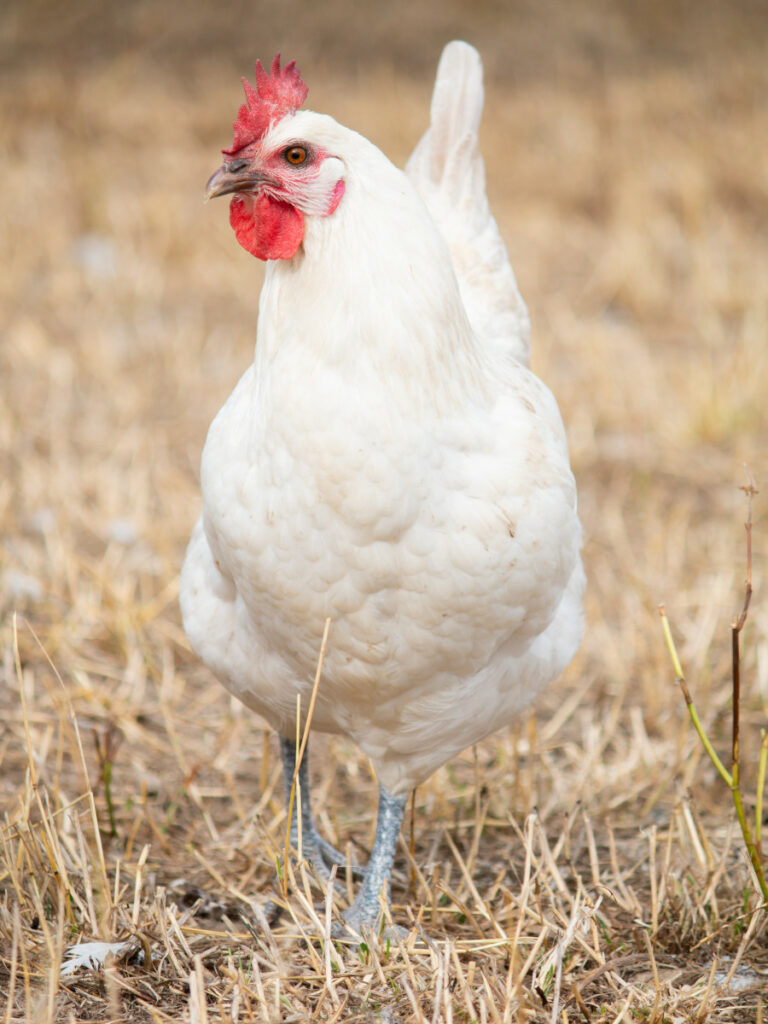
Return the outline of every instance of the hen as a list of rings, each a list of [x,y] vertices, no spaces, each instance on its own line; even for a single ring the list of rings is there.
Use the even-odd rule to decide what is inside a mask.
[[[569,663],[583,635],[581,533],[563,425],[553,395],[528,369],[528,320],[503,243],[488,207],[477,138],[483,99],[481,59],[466,42],[447,45],[438,70],[429,128],[402,173],[368,140],[321,114],[299,110],[308,92],[293,62],[282,69],[276,57],[269,74],[257,63],[255,88],[244,80],[246,97],[234,125],[234,141],[206,188],[209,197],[231,194],[230,220],[241,246],[267,263],[253,361],[210,428],[202,459],[203,512],[190,541],[181,580],[181,608],[190,643],[225,686],[278,731],[288,786],[295,770],[297,702],[306,716],[326,619],[333,620],[311,728],[351,737],[372,760],[381,787],[376,840],[361,886],[344,919],[357,934],[375,928],[389,893],[389,876],[408,792],[448,759],[513,720]],[[305,758],[299,768],[303,854],[325,875],[340,856],[314,829]]]

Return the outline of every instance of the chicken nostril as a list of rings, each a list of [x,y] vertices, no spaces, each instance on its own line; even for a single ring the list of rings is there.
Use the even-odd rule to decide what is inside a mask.
[[[226,164],[226,168],[229,173],[236,173],[244,169],[247,165],[247,160],[243,159],[237,159]]]

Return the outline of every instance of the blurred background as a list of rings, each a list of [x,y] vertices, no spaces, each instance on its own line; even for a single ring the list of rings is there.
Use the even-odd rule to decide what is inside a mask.
[[[235,245],[224,204],[202,205],[202,185],[217,166],[255,57],[296,59],[311,90],[308,104],[365,134],[401,165],[427,123],[431,84],[442,45],[456,36],[476,44],[486,64],[487,103],[482,134],[490,196],[533,319],[533,367],[555,391],[569,434],[585,529],[590,630],[576,663],[543,703],[542,768],[505,789],[514,811],[563,809],[578,795],[598,810],[643,820],[694,778],[699,762],[660,639],[656,606],[663,599],[715,735],[726,736],[730,616],[742,603],[745,465],[767,487],[768,266],[768,5],[760,0],[717,3],[674,0],[514,0],[301,3],[296,0],[210,3],[5,0],[0,13],[0,248],[0,599],[5,657],[0,785],[10,799],[26,768],[12,650],[12,613],[18,612],[18,643],[35,717],[34,750],[40,767],[61,748],[57,771],[67,778],[68,744],[56,735],[62,694],[40,644],[61,675],[79,714],[122,735],[114,785],[125,800],[146,788],[162,806],[192,770],[209,781],[208,813],[232,821],[226,779],[238,778],[249,801],[259,793],[260,726],[232,704],[188,652],[176,604],[176,578],[199,505],[197,470],[206,427],[252,356],[262,267]],[[755,504],[755,598],[747,636],[750,688],[746,712],[758,721],[768,705],[768,596],[762,591],[768,534],[763,496]],[[446,790],[447,768],[425,792],[438,804]],[[343,749],[343,779],[359,770],[354,751]],[[185,827],[193,834],[200,816],[193,807]],[[368,816],[370,792],[356,806]],[[162,720],[179,742],[169,747]]]
[[[490,197],[533,319],[533,368],[554,389],[568,430],[585,532],[589,629],[577,659],[529,718],[445,766],[417,793],[415,850],[425,876],[464,886],[451,850],[464,850],[476,878],[504,880],[517,893],[524,852],[515,826],[535,806],[551,839],[582,803],[596,825],[603,876],[631,886],[646,919],[670,921],[653,934],[659,953],[693,949],[688,985],[700,984],[703,931],[722,938],[713,887],[739,920],[750,899],[747,869],[730,842],[728,799],[692,732],[661,640],[657,604],[665,601],[701,716],[721,752],[730,737],[730,620],[743,601],[746,464],[764,493],[754,500],[754,600],[744,636],[742,747],[747,788],[752,793],[760,728],[768,712],[768,444],[768,4],[763,0],[568,0],[455,0],[216,2],[3,0],[0,17],[0,781],[8,865],[19,864],[33,796],[24,784],[31,767],[52,803],[64,847],[72,850],[70,808],[92,786],[106,859],[140,881],[139,851],[148,843],[147,879],[258,894],[270,885],[283,825],[279,762],[262,724],[230,698],[189,652],[177,608],[177,576],[199,504],[198,465],[207,426],[252,357],[262,266],[235,244],[224,203],[202,204],[203,184],[220,162],[253,60],[296,59],[310,90],[308,105],[362,132],[401,166],[427,124],[431,85],[441,47],[455,36],[476,44],[485,62],[487,101],[482,133]],[[339,740],[313,740],[320,827],[335,842],[370,842],[376,785],[358,751]],[[33,894],[55,885],[48,853],[14,882],[24,918],[12,934],[0,920],[2,948],[27,944],[30,965],[42,954]],[[643,858],[657,827],[669,835],[665,865],[674,875],[659,911]],[[631,927],[625,910],[610,900],[603,905],[606,950]],[[582,840],[572,855],[588,882],[595,869]],[[701,845],[686,807],[689,793],[705,822]],[[136,925],[129,892],[112,920]],[[508,969],[500,950],[491,970],[504,994]],[[183,1007],[191,960],[182,960],[177,999]],[[720,854],[731,867],[707,887]],[[398,874],[394,901],[412,900]],[[140,911],[154,921],[151,891]],[[95,915],[76,927],[95,935]],[[493,913],[512,913],[500,895]]]

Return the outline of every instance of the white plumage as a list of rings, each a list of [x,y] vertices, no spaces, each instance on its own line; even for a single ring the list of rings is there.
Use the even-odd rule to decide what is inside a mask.
[[[325,116],[302,110],[269,117],[267,129],[233,152],[209,185],[210,194],[237,193],[235,203],[263,192],[274,205],[277,229],[249,251],[268,256],[289,232],[280,203],[298,210],[303,230],[294,256],[269,260],[260,303],[255,359],[210,427],[202,462],[203,511],[190,543],[182,575],[181,606],[190,643],[224,684],[288,740],[295,735],[297,693],[307,709],[326,617],[333,620],[312,727],[352,738],[372,760],[385,794],[400,807],[409,791],[454,754],[512,721],[571,660],[583,632],[581,535],[564,431],[554,397],[528,369],[528,316],[485,196],[483,163],[476,146],[483,91],[479,56],[470,46],[456,42],[445,48],[438,73],[430,127],[402,173],[370,142]],[[358,900],[349,919],[356,927],[372,924],[371,886],[386,887],[389,863]],[[305,168],[286,167],[290,149],[303,151]]]

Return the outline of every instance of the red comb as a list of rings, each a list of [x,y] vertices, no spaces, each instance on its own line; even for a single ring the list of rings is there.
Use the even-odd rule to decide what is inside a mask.
[[[302,105],[309,91],[293,60],[281,70],[279,53],[273,61],[269,75],[258,60],[255,65],[255,89],[246,78],[242,79],[247,101],[239,109],[238,116],[233,125],[234,139],[232,146],[221,151],[226,155],[233,155],[245,146],[257,141],[265,134],[271,124],[287,115],[292,114]]]

